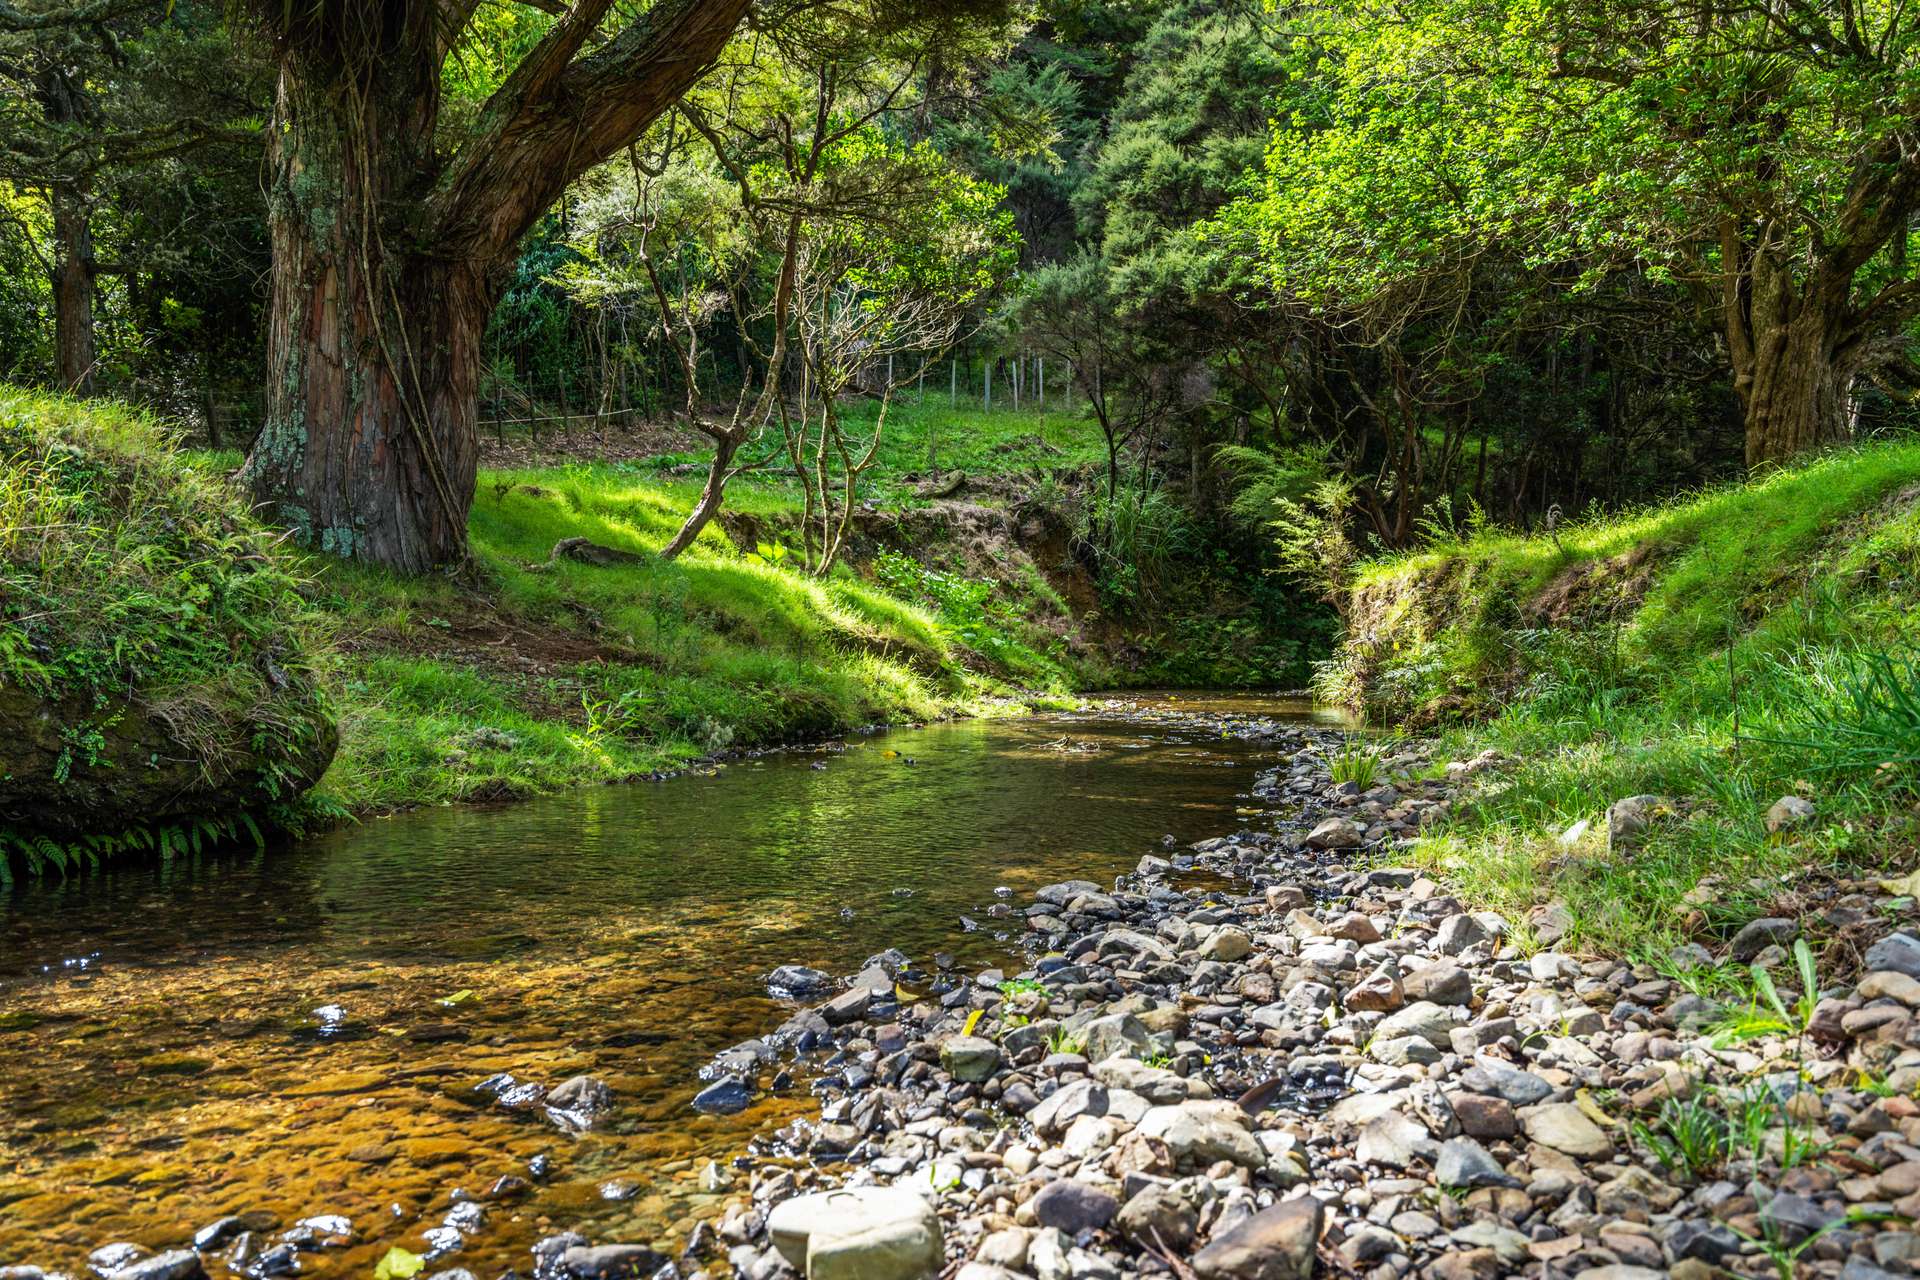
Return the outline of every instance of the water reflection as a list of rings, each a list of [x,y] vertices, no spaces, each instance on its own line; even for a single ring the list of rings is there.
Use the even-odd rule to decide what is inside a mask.
[[[1181,843],[1229,829],[1265,748],[1223,736],[1209,722],[1146,721],[1113,712],[940,726],[752,761],[665,783],[597,789],[498,810],[443,809],[366,822],[270,855],[179,860],[172,867],[115,869],[79,882],[16,888],[0,932],[0,1260],[72,1264],[111,1237],[168,1245],[220,1213],[265,1208],[288,1220],[321,1210],[353,1216],[368,1241],[308,1268],[350,1272],[439,1220],[448,1186],[479,1187],[549,1151],[557,1177],[528,1204],[495,1220],[458,1261],[473,1269],[513,1265],[548,1217],[596,1216],[605,1231],[659,1239],[707,1199],[693,1178],[699,1163],[810,1102],[771,1097],[738,1118],[696,1117],[684,1107],[707,1057],[781,1017],[760,982],[780,962],[849,971],[885,945],[987,965],[1010,955],[1013,923],[988,915],[997,884],[1022,889],[1075,875],[1105,881],[1170,834]],[[473,1104],[464,1087],[497,1070],[548,1083],[582,1070],[606,1077],[622,1101],[614,1131],[577,1140]],[[1179,700],[1153,709],[1251,715],[1302,710],[1243,700]],[[597,1185],[618,1174],[644,1189],[618,1204],[597,1199]]]

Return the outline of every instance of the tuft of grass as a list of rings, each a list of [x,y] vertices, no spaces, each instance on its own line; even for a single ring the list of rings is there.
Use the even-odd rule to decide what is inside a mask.
[[[1087,1046],[1086,1034],[1079,1032],[1071,1032],[1062,1027],[1057,1027],[1048,1035],[1047,1046],[1048,1054],[1083,1054]]]
[[[1329,758],[1329,769],[1332,780],[1337,784],[1353,783],[1364,791],[1374,787],[1379,768],[1379,757],[1374,748],[1358,735],[1348,735]]]
[[[1666,1099],[1653,1122],[1634,1121],[1632,1131],[1634,1138],[1674,1175],[1694,1180],[1710,1177],[1725,1163],[1732,1150],[1732,1132],[1726,1117],[1704,1097]]]

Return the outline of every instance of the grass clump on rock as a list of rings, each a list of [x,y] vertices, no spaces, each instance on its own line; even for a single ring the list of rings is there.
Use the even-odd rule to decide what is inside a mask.
[[[274,541],[218,476],[184,465],[168,432],[139,412],[0,387],[0,830],[6,831],[5,856],[29,865],[161,840],[297,798],[321,773],[334,753],[335,731],[315,672],[313,638],[298,579]]]

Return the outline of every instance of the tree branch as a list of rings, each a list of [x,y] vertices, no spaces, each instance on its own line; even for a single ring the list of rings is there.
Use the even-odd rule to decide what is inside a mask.
[[[156,0],[99,0],[62,9],[36,13],[22,10],[8,0],[0,0],[0,32],[8,33],[42,31],[64,27],[90,25],[115,20],[156,6]]]
[[[490,261],[507,251],[579,173],[617,154],[636,139],[714,64],[751,0],[664,0],[588,55],[574,59],[610,6],[612,0],[581,0],[514,72],[484,108],[478,127],[443,174],[429,200],[429,225],[444,253]]]

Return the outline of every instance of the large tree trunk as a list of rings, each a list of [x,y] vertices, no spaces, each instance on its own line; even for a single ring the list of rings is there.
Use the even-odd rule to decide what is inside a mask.
[[[54,184],[50,192],[55,258],[52,280],[55,317],[56,375],[60,389],[88,397],[95,392],[96,353],[93,314],[93,293],[96,269],[89,210],[85,193],[76,184],[63,182]]]
[[[279,48],[279,82],[268,137],[273,182],[269,210],[274,254],[266,421],[246,464],[254,495],[312,546],[410,573],[463,562],[477,455],[476,418],[481,334],[524,235],[576,176],[628,146],[713,64],[749,0],[660,0],[611,37],[601,30],[615,0],[578,0],[521,59],[461,139],[437,138],[440,68],[478,0],[332,0],[324,6],[259,1]]]
[[[1738,379],[1745,416],[1745,451],[1748,468],[1784,462],[1811,450],[1850,438],[1846,393],[1852,378],[1839,367],[1836,357],[1838,318],[1830,318],[1809,304],[1785,324],[1756,329],[1750,376]]]
[[[433,90],[403,70],[388,80],[330,78],[289,65],[282,69],[268,151],[274,178],[269,207],[273,262],[266,420],[247,462],[254,495],[306,543],[322,551],[411,573],[463,562],[477,457],[476,392],[481,334],[493,302],[486,265],[432,258],[400,216],[410,206],[404,195],[432,143]]]
[[[1849,262],[1822,263],[1809,271],[1785,255],[1771,228],[1763,224],[1744,238],[1732,223],[1723,226],[1721,252],[1723,326],[1745,422],[1745,460],[1749,468],[1780,463],[1819,447],[1849,438],[1846,403],[1860,336],[1848,303],[1853,267]]]

